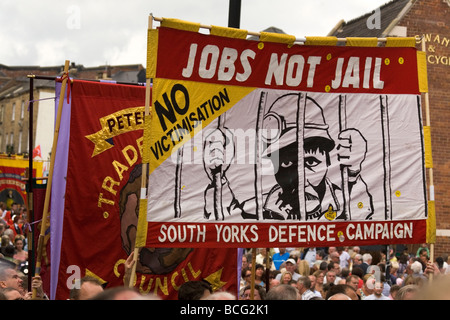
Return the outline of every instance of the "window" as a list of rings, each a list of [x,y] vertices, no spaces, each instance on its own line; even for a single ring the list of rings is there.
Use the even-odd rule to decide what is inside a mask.
[[[23,99],[21,103],[21,108],[20,119],[23,119],[24,117],[25,102]]]
[[[15,101],[12,105],[12,112],[11,121],[14,121],[15,119]]]
[[[18,153],[22,153],[22,131],[20,131],[19,134],[18,147],[17,149]]]

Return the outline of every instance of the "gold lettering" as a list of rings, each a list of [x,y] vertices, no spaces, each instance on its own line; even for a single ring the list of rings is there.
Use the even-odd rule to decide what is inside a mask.
[[[122,152],[130,167],[131,166],[137,161],[137,157],[138,158],[136,149],[131,145],[129,145],[122,149]],[[128,151],[130,151],[131,152],[133,157],[131,159]]]
[[[189,277],[188,279],[185,269],[184,271],[184,267],[181,271],[183,278],[185,281],[186,282],[190,281],[189,280]]]
[[[440,42],[440,36],[438,35],[437,34],[434,38],[433,42],[441,43]]]
[[[152,278],[150,278],[146,289],[144,289],[144,286],[146,278],[143,274],[141,277],[141,279],[139,289],[139,290],[141,294],[145,294],[149,293],[154,279]]]
[[[114,186],[119,186],[120,183],[114,180],[112,177],[108,176],[103,180],[102,187],[102,188],[108,191],[114,195],[116,195],[117,191],[115,189],[114,191]]]
[[[101,193],[99,194],[98,203],[98,207],[101,207],[103,202],[104,203],[111,205],[114,205],[114,201],[103,198],[103,193]]]
[[[158,288],[166,295],[170,294],[168,292],[167,277],[163,277],[164,283],[164,285],[162,285],[161,280],[161,278],[157,277],[156,280],[154,292],[156,295],[158,292]]]
[[[188,267],[191,273],[194,277],[195,278],[196,278],[201,274],[201,270],[197,270],[199,271],[195,272],[190,262],[188,263]]]
[[[115,159],[112,163],[112,164],[116,171],[121,181],[123,178],[123,174],[121,174],[129,169],[127,166],[126,166],[122,164],[116,160]]]
[[[121,274],[119,273],[118,268],[121,264],[124,264],[126,260],[124,259],[120,259],[115,263],[113,271],[115,276],[118,278],[120,278]]]
[[[176,284],[175,279],[178,275],[178,272],[175,271],[172,275],[171,278],[171,283],[174,289],[177,291],[179,290],[179,286]]]
[[[441,43],[441,45],[445,45],[445,47],[448,47],[450,40],[450,39],[449,39],[445,37],[444,37]]]

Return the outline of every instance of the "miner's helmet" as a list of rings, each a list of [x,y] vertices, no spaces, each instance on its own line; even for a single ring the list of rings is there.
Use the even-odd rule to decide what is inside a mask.
[[[313,99],[307,96],[301,100],[301,94],[293,93],[282,96],[275,100],[264,117],[263,122],[262,138],[264,143],[264,148],[262,156],[268,156],[272,153],[281,149],[297,141],[297,121],[298,113],[302,110],[299,105],[303,100],[305,104],[304,113],[305,111],[303,131],[304,142],[314,140],[314,143],[320,145],[322,149],[328,152],[334,148],[335,144],[328,132],[329,127],[326,123],[321,106]]]

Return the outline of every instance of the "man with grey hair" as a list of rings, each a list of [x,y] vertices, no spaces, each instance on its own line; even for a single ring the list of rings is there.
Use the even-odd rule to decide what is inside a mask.
[[[286,284],[281,284],[277,286],[272,288],[271,288],[268,292],[266,296],[266,300],[297,300],[297,289],[290,285]]]
[[[297,290],[298,288],[300,295],[301,293],[301,300],[309,300],[314,297],[315,297],[315,294],[310,290],[311,286],[311,282],[308,276],[302,276],[298,279],[297,284]]]
[[[32,292],[27,292],[23,285],[23,281],[20,275],[16,270],[15,264],[11,265],[9,262],[4,259],[0,259],[0,288],[11,288],[15,289],[27,300],[32,298]],[[32,278],[32,282],[31,287],[36,290],[36,298],[41,299],[48,299],[42,288],[42,281],[39,275]]]
[[[363,261],[362,264],[360,266],[361,268],[364,272],[365,275],[369,266],[370,265],[371,265],[373,259],[371,254],[369,253],[365,253],[364,255],[363,253],[362,260]]]

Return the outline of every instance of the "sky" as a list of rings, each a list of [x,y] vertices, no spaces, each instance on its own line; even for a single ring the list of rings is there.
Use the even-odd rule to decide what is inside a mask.
[[[174,18],[209,25],[228,26],[229,0],[62,0],[0,0],[0,64],[11,66],[53,66],[64,65],[65,60],[88,67],[106,65],[146,64],[146,35],[150,13],[155,17]],[[326,36],[341,19],[349,21],[372,11],[391,0],[241,0],[240,28],[256,33],[272,26],[282,29],[285,33],[298,37],[313,36]],[[154,21],[154,27],[159,26],[159,22]]]

